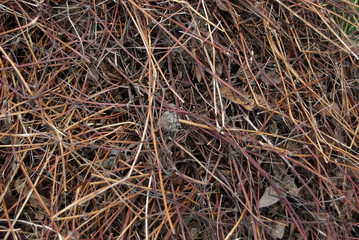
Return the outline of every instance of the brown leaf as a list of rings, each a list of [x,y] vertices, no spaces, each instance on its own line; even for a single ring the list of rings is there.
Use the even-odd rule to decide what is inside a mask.
[[[17,192],[22,196],[26,196],[30,193],[31,189],[25,183],[25,181],[18,178],[14,182],[14,187]],[[35,208],[43,208],[41,202],[33,192],[29,199],[29,205]],[[44,203],[47,208],[51,207],[50,201],[44,197],[40,195],[41,199]]]
[[[114,67],[109,63],[107,63],[104,61],[102,61],[99,66],[99,69],[102,70],[102,73],[109,78],[112,79],[122,80],[123,78],[120,73],[116,71]]]
[[[57,5],[64,1],[65,0],[51,0],[51,2],[55,3]]]
[[[198,66],[196,64],[195,66],[195,76],[197,81],[200,82],[201,82],[202,78],[202,75],[200,70]]]
[[[216,0],[216,3],[218,7],[220,10],[228,12],[229,10],[224,1],[222,0]]]
[[[327,216],[326,218],[325,213],[317,212],[311,212],[311,213],[315,218],[316,221],[325,221],[327,220]]]
[[[216,63],[215,67],[217,75],[220,76],[222,75],[223,71],[223,65],[220,63]]]
[[[323,108],[318,107],[317,110],[319,110],[322,115],[328,117],[333,117],[333,116],[335,113],[338,114],[340,113],[340,109],[339,105],[335,102],[334,102],[327,107],[323,107]]]
[[[302,148],[298,143],[290,141],[285,144],[285,149],[286,149],[288,153],[298,153],[302,150],[303,146]]]
[[[296,185],[293,178],[292,178],[287,175],[281,180],[281,186],[286,189],[288,190],[288,192],[294,196],[298,196],[300,190]]]
[[[273,83],[277,85],[281,83],[282,83],[282,79],[280,75],[277,71],[271,70],[270,70],[266,72],[266,74],[268,77],[267,79],[267,77],[261,74],[259,78],[267,85],[273,85]]]
[[[34,212],[35,216],[34,217],[38,220],[42,221],[43,219],[44,221],[45,215],[45,214],[39,211],[36,211]]]
[[[198,65],[198,64],[195,63],[191,66],[193,66],[192,69],[193,72],[194,70],[194,74],[197,81],[200,82],[202,81],[202,76],[201,71]],[[194,47],[191,51],[193,55],[197,58],[197,51]]]
[[[27,195],[30,190],[28,188],[24,183],[24,181],[18,178],[14,182],[14,187],[16,191],[20,194],[25,195]]]
[[[224,87],[220,90],[222,97],[223,97],[236,104],[239,104],[246,109],[246,110],[251,111],[256,107],[258,106],[255,101],[250,94],[246,92],[239,89],[235,89],[242,94],[242,96],[236,95],[235,94],[229,87]],[[263,105],[265,104],[265,100],[261,97],[261,95],[254,93],[254,97],[256,98],[259,103],[259,104]]]
[[[100,77],[99,73],[98,68],[93,65],[92,64],[89,68],[90,72],[89,70],[89,77],[94,79],[96,83],[97,82],[98,82],[100,78]]]

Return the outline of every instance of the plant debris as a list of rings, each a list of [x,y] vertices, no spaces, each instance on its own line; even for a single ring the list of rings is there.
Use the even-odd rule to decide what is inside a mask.
[[[293,1],[289,0],[263,1],[204,0],[200,1],[158,1],[66,0],[25,1],[1,0],[0,8],[0,239],[301,239],[359,239],[359,165],[359,110],[358,31],[359,7],[357,1]]]

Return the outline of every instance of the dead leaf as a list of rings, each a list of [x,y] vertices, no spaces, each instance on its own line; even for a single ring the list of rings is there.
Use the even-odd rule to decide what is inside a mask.
[[[198,66],[196,64],[195,66],[195,76],[197,81],[200,82],[201,82],[202,78],[202,75],[200,70]]]
[[[273,134],[276,134],[277,135],[279,131],[277,123],[277,121],[272,120],[269,128],[269,132]]]
[[[202,76],[201,71],[198,65],[199,64],[194,64],[194,71],[195,77],[198,82],[201,82],[202,80]],[[193,48],[191,52],[192,52],[192,53],[197,59],[197,52],[195,48]]]
[[[94,79],[95,82],[98,82],[100,78],[100,74],[99,73],[98,68],[93,65],[92,64],[89,68],[90,72],[89,70],[89,77],[93,79]]]
[[[29,190],[27,186],[25,186],[24,181],[18,178],[14,182],[14,187],[15,189],[19,194],[26,195],[28,194]]]
[[[116,70],[110,63],[105,63],[107,62],[103,61],[99,64],[99,68],[105,76],[111,79],[114,79],[122,81],[123,78],[121,74],[117,71]]]
[[[287,193],[289,193],[293,196],[294,196],[298,197],[300,190],[295,183],[295,179],[286,174],[286,170],[282,169],[279,165],[274,165],[273,168],[273,176],[275,176],[278,182],[277,183],[281,188],[285,189]]]
[[[220,10],[224,11],[230,14],[232,17],[234,23],[238,30],[239,22],[239,16],[237,12],[229,5],[226,5],[225,0],[216,0],[216,4]]]
[[[57,5],[64,1],[65,0],[51,0],[51,2],[55,3]]]
[[[273,85],[273,83],[277,85],[281,83],[282,81],[282,79],[278,72],[273,70],[270,70],[266,72],[266,74],[268,77],[268,78],[265,76],[261,74],[259,78],[267,85]]]
[[[284,235],[285,231],[285,227],[287,227],[283,224],[275,222],[274,222],[269,225],[269,230],[271,234],[274,239],[282,239]]]
[[[216,0],[216,3],[218,7],[220,10],[228,12],[229,10],[224,1],[222,0]]]
[[[231,170],[220,170],[220,171],[225,177],[230,178],[231,178],[232,174]]]
[[[340,109],[339,105],[335,102],[334,102],[327,107],[322,107],[324,108],[318,107],[317,106],[317,110],[321,112],[320,113],[324,116],[329,117],[334,117],[332,116],[336,113],[338,114],[340,113]]]
[[[256,107],[258,106],[256,103],[255,99],[252,98],[251,94],[240,89],[235,89],[243,95],[241,96],[237,95],[233,92],[231,88],[227,87],[223,87],[220,91],[222,97],[227,99],[232,102],[236,104],[239,104],[246,109],[246,110],[251,111]],[[265,105],[265,101],[262,97],[261,95],[254,93],[254,97],[256,98],[260,105]]]
[[[298,196],[300,190],[296,185],[293,178],[292,178],[287,175],[281,180],[281,186],[286,189],[287,189],[290,194],[294,196]]]
[[[26,196],[29,194],[30,194],[31,189],[25,184],[25,180],[22,180],[18,178],[14,182],[14,187],[17,192],[22,196]],[[34,193],[32,193],[29,199],[29,205],[35,208],[43,208],[41,202]],[[40,195],[41,199],[44,203],[47,208],[50,208],[51,206],[50,201],[44,197]]]
[[[327,217],[326,217],[325,213],[317,212],[311,212],[311,213],[315,218],[316,221],[327,221]]]
[[[285,148],[287,152],[286,152],[288,155],[292,154],[296,154],[300,152],[303,148],[303,147],[299,145],[299,144],[295,142],[290,141],[285,144]]]
[[[45,214],[39,211],[36,211],[34,212],[35,216],[34,217],[38,220],[42,221],[43,219],[44,221],[45,215]]]
[[[262,208],[270,206],[276,203],[280,200],[277,195],[275,191],[272,186],[270,186],[266,188],[264,193],[260,199],[259,204],[259,208]]]
[[[220,63],[216,63],[215,67],[217,75],[220,76],[222,75],[223,71],[223,65],[219,62]]]
[[[299,233],[297,228],[295,224],[293,223],[290,224],[289,238],[287,239],[292,240],[297,240],[302,239],[302,237],[300,233]]]

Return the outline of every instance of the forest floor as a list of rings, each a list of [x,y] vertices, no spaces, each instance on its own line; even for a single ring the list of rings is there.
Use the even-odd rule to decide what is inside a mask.
[[[114,0],[28,0],[24,1],[0,0],[0,239],[279,239],[359,239],[359,60],[359,1],[281,0],[258,1],[202,0],[184,1]]]

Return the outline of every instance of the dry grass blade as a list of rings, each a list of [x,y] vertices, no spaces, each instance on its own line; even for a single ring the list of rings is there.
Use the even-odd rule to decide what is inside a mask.
[[[262,239],[359,239],[359,163],[359,94],[358,47],[359,3],[353,0],[328,1],[280,0],[264,1],[201,0],[137,1],[63,1],[59,0],[37,1],[2,0],[0,7],[0,239]]]

